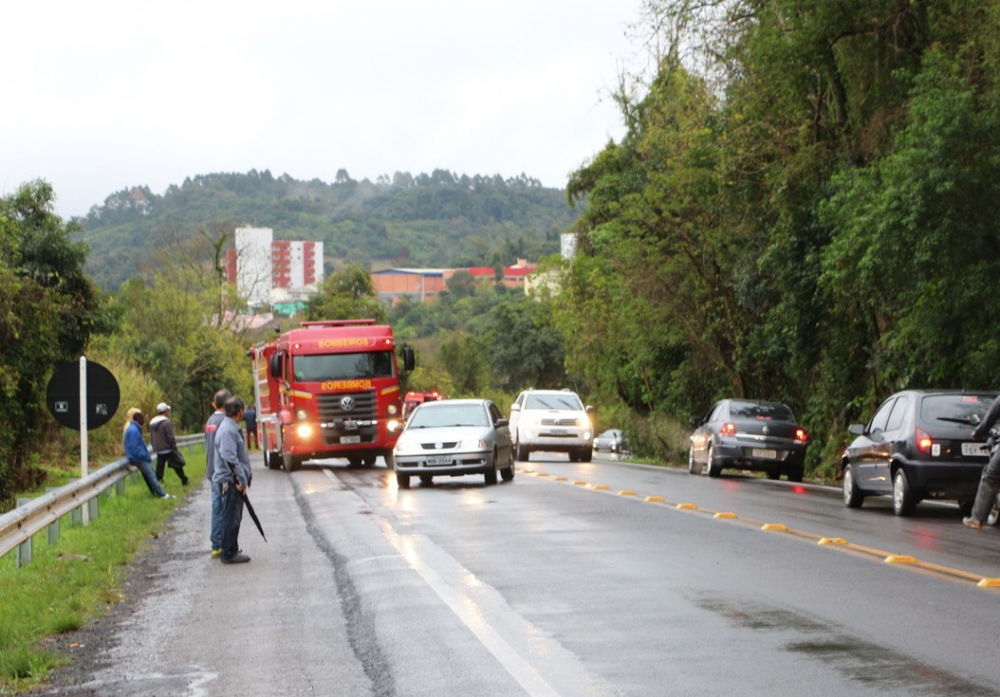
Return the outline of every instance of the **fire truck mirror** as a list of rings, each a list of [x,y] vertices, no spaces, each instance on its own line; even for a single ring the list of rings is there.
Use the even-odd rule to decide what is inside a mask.
[[[282,377],[282,362],[283,352],[276,352],[270,357],[269,364],[269,371],[272,378],[279,379]]]
[[[415,364],[415,357],[414,350],[408,346],[404,346],[402,349],[403,362],[405,371],[409,372],[414,370]]]

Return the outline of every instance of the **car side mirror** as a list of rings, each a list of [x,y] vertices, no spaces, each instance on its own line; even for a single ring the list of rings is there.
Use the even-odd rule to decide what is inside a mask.
[[[506,427],[509,426],[509,420],[505,418],[500,418],[502,419],[498,419],[495,425],[498,428]]]
[[[520,405],[516,403],[511,405],[510,411],[513,412],[519,412],[520,410]]]
[[[856,436],[860,436],[864,435],[865,428],[864,424],[851,424],[848,428],[849,433]]]
[[[586,413],[591,414],[595,412],[595,410],[594,406],[590,405],[586,405],[585,408]]]
[[[883,429],[879,428],[875,428],[870,434],[866,434],[872,441],[877,442],[884,442],[884,434]]]

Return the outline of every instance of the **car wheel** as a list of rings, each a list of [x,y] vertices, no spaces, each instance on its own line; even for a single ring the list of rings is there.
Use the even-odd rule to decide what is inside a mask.
[[[908,516],[912,514],[917,503],[917,498],[910,486],[907,477],[903,468],[899,468],[896,473],[893,479],[893,511],[896,516]]]
[[[845,506],[851,508],[858,508],[862,506],[864,496],[858,486],[854,477],[853,466],[847,465],[844,470],[843,477],[843,498]]]
[[[508,464],[508,466],[500,470],[500,474],[502,481],[507,482],[512,481],[515,476],[515,472],[514,465],[512,457],[511,460]]]
[[[580,451],[579,456],[579,462],[591,462],[593,456],[592,451],[588,448]]]
[[[766,471],[766,475],[769,480],[776,480],[780,479],[781,471],[776,469]]]
[[[432,485],[433,481],[433,477],[429,475],[421,475],[420,480],[423,485]]]
[[[714,450],[714,446],[710,446],[707,457],[708,471],[708,476],[713,478],[720,476],[722,469],[721,465],[716,462]]]
[[[410,485],[410,475],[397,472],[396,477],[397,484],[399,489],[409,489]]]
[[[516,456],[518,461],[528,461],[530,452],[528,448],[520,444],[519,439],[515,444],[516,452]]]
[[[696,463],[693,446],[692,448],[689,448],[689,452],[688,469],[690,474],[694,475],[698,475],[702,474],[703,469],[702,465]]]
[[[788,469],[786,473],[786,478],[788,482],[800,483],[803,481],[804,471],[804,467],[801,465],[797,465]]]
[[[488,469],[484,473],[484,477],[486,485],[496,485],[498,480],[498,475],[496,467],[497,455],[495,451],[489,463]]]
[[[579,461],[579,457],[577,453],[573,451],[570,451],[566,454],[568,454],[569,460],[571,462],[577,462]]]

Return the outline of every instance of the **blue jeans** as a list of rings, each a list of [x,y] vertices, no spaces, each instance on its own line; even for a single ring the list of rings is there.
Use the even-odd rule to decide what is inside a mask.
[[[989,461],[983,471],[972,512],[971,517],[980,522],[985,522],[997,499],[997,495],[1000,490],[1000,447],[993,450]]]
[[[219,485],[211,482],[211,520],[210,541],[212,550],[222,550],[223,513],[223,502]]]
[[[151,493],[155,496],[162,498],[166,493],[158,482],[150,461],[131,461],[130,464],[137,467],[140,471]]]
[[[216,485],[219,489],[222,502],[222,527],[221,560],[231,560],[239,551],[238,539],[242,518],[244,502],[243,495],[236,488],[234,483],[222,482]]]

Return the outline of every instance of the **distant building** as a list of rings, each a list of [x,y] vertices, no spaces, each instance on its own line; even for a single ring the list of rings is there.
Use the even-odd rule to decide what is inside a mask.
[[[249,305],[253,308],[272,305],[276,302],[301,299],[315,292],[323,280],[323,243],[311,241],[274,241],[272,228],[236,228],[234,248],[228,250],[224,263],[228,280],[235,283],[239,294],[247,299]]]
[[[402,297],[406,296],[417,302],[435,299],[447,290],[447,283],[456,272],[466,271],[476,280],[496,280],[498,271],[493,267],[470,267],[466,268],[437,269],[429,268],[392,268],[372,272],[371,276],[376,293],[387,305],[392,305]],[[516,265],[503,268],[500,282],[509,287],[516,288],[524,288],[526,279],[537,267],[520,258]]]

